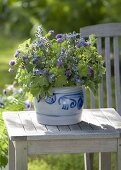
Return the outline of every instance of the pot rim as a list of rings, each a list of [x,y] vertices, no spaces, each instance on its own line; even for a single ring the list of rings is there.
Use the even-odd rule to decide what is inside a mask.
[[[69,93],[67,92],[71,93],[69,92],[73,93],[72,92],[82,91],[82,89],[83,91],[82,86],[68,86],[70,87],[65,87],[53,88],[52,91],[54,93]]]

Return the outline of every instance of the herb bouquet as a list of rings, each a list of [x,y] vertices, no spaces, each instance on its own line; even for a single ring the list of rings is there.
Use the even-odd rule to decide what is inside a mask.
[[[35,37],[36,37],[33,41],[30,39],[21,44],[16,52],[14,56],[15,60],[10,61],[10,66],[12,67],[8,70],[12,73],[16,69],[16,79],[21,86],[22,86],[23,92],[30,92],[34,97],[35,106],[38,120],[40,123],[49,124],[71,124],[79,122],[82,108],[84,100],[82,86],[88,87],[95,92],[105,72],[104,62],[102,56],[99,55],[95,46],[96,39],[94,35],[90,35],[86,41],[80,34],[75,32],[66,34],[60,34],[54,35],[54,31],[52,29],[46,34],[41,26],[39,26],[36,32]]]

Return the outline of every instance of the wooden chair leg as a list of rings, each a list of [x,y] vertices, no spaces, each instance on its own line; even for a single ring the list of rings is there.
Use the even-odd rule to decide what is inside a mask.
[[[117,170],[121,170],[121,139],[118,140],[118,144],[117,157]]]
[[[27,142],[25,141],[16,141],[15,144],[15,170],[27,170],[28,168],[27,153]]]
[[[93,170],[93,159],[94,153],[84,153],[84,158],[85,170]]]
[[[99,153],[99,170],[111,170],[111,153],[103,153],[105,152],[101,153],[103,152]]]
[[[10,140],[9,141],[8,157],[8,169],[11,170],[15,170],[15,149],[12,141]]]

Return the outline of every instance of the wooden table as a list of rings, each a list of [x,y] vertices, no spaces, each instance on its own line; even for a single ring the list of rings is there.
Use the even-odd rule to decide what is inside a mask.
[[[27,155],[38,154],[61,153],[69,153],[92,152],[117,152],[117,170],[121,170],[121,138],[120,140],[121,132],[120,130],[121,126],[121,118],[118,114],[114,109],[84,109],[82,117],[83,121],[79,123],[74,125],[64,126],[50,126],[38,124],[36,120],[36,116],[34,111],[7,112],[3,113],[4,120],[7,128],[9,139],[9,170],[27,170]],[[103,166],[103,170],[106,169],[104,165]]]

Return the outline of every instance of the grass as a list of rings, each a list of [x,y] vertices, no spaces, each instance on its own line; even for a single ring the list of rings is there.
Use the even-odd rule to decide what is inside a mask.
[[[29,159],[28,170],[59,170],[84,170],[84,158],[82,153],[80,154],[67,154],[45,155],[37,157],[33,157]],[[94,170],[100,169],[99,168],[98,164],[99,156],[98,158],[98,153],[94,153],[94,162],[93,166]],[[116,154],[114,153],[112,153],[111,158],[112,163],[111,166],[111,170],[116,170]]]
[[[31,157],[29,160],[29,170],[51,170],[73,170],[78,170],[78,169],[82,170],[84,169],[84,165],[83,154],[63,154],[59,155],[47,155],[36,157]],[[17,48],[19,43],[23,41],[24,40],[17,40],[15,37],[5,36],[1,34],[0,37],[0,81],[0,93],[2,93],[2,91],[4,88],[6,84],[11,84],[13,81],[13,75],[12,75],[8,72],[9,66],[8,64],[9,62],[13,57],[14,53]],[[98,159],[98,154],[94,154],[94,170],[97,170],[98,168],[98,163],[97,165]],[[115,164],[116,159],[115,154],[111,154],[113,155],[112,158],[113,162],[112,166],[112,170],[114,170],[116,169]]]

